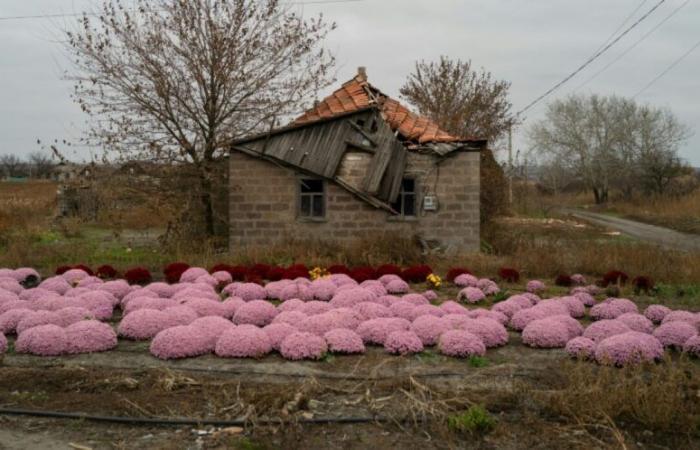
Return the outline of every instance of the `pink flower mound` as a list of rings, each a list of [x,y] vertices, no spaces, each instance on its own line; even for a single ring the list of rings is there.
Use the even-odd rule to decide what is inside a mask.
[[[664,324],[676,321],[680,321],[688,323],[696,327],[696,328],[700,328],[700,316],[688,311],[678,310],[676,311],[672,311],[664,317],[661,323]]]
[[[272,348],[279,351],[282,341],[288,336],[299,331],[295,327],[289,324],[285,323],[273,323],[266,326],[262,329],[267,335],[271,344]]]
[[[19,322],[30,314],[35,312],[31,310],[26,308],[19,308],[17,309],[13,309],[1,314],[0,315],[0,331],[3,335],[8,334],[12,334],[16,332],[16,328]]]
[[[286,337],[280,345],[280,354],[285,358],[291,360],[299,360],[308,359],[317,360],[322,358],[328,350],[326,342],[324,338],[311,333],[301,332],[295,332]]]
[[[164,360],[192,357],[198,356],[207,353],[209,349],[207,336],[203,335],[198,328],[186,325],[179,325],[162,330],[155,336],[150,346],[150,351],[152,355]]]
[[[387,290],[382,283],[376,280],[367,280],[360,284],[360,287],[367,289],[374,293],[377,297],[389,294]]]
[[[134,311],[141,309],[153,309],[162,310],[179,305],[174,299],[158,298],[142,297],[140,298],[136,298],[128,302],[125,308],[123,308],[123,313],[127,315]]]
[[[643,315],[636,313],[624,313],[615,319],[624,323],[633,331],[650,334],[654,331],[654,326],[652,322]]]
[[[410,288],[408,284],[404,281],[399,278],[391,281],[386,284],[386,289],[388,293],[393,294],[404,294],[408,292]]]
[[[359,334],[351,330],[342,328],[337,328],[324,333],[324,338],[328,346],[328,350],[334,353],[347,354],[359,354],[365,352],[365,346]]]
[[[364,343],[369,344],[374,344],[383,345],[390,333],[397,331],[405,331],[409,330],[411,324],[408,320],[397,318],[379,318],[366,321],[359,324],[356,331],[362,338]]]
[[[57,356],[65,353],[68,348],[68,338],[64,329],[58,325],[48,324],[34,327],[19,335],[15,343],[15,350],[19,353],[28,353],[40,356]]]
[[[194,287],[190,287],[185,289],[180,290],[173,294],[170,300],[180,303],[182,303],[192,298],[206,298],[215,301],[220,301],[220,297],[213,291],[198,289]]]
[[[515,301],[510,299],[497,303],[492,306],[491,310],[497,312],[501,313],[505,315],[510,318],[518,311],[529,307],[532,305],[525,306]]]
[[[448,324],[451,329],[457,329],[461,328],[475,319],[470,316],[472,315],[458,314],[447,314],[441,317]]]
[[[352,330],[356,329],[362,321],[359,314],[355,310],[348,308],[336,308],[338,309],[331,310],[328,314],[333,317],[336,323],[338,328],[344,328]]]
[[[454,301],[450,300],[442,303],[439,307],[447,314],[468,314],[469,310],[463,306]]]
[[[390,307],[392,304],[401,300],[400,297],[393,295],[384,295],[382,296],[381,296],[376,299],[376,303],[383,305],[383,306]]]
[[[299,299],[290,299],[281,303],[277,308],[279,312],[296,311],[300,311],[305,304],[305,302]]]
[[[461,287],[477,287],[479,280],[478,278],[470,274],[462,274],[457,276],[454,280],[454,284]]]
[[[589,316],[594,320],[606,320],[614,319],[619,316],[625,313],[618,305],[616,305],[611,302],[604,302],[594,305],[589,311]]]
[[[357,312],[360,319],[362,321],[384,317],[392,317],[392,311],[387,307],[377,303],[369,302],[363,302],[354,306],[352,309]]]
[[[364,302],[372,302],[376,301],[377,297],[372,291],[359,287],[353,287],[348,289],[340,290],[336,293],[330,301],[331,305],[336,308],[345,307],[350,308],[357,304]]]
[[[399,355],[407,355],[421,352],[424,348],[421,340],[413,331],[394,331],[389,334],[386,339],[384,345],[385,350],[389,353]]]
[[[426,305],[431,303],[422,295],[420,294],[406,294],[401,297],[401,301],[407,302],[415,306]]]
[[[388,290],[388,284],[392,282],[397,280],[402,281],[401,277],[395,274],[385,274],[378,278],[377,282],[378,281],[384,285]]]
[[[97,290],[104,291],[108,292],[120,300],[131,292],[132,288],[125,280],[113,280],[115,281],[110,281],[100,284],[97,288]]]
[[[231,321],[219,316],[207,316],[203,317],[200,317],[188,325],[198,330],[206,340],[206,346],[207,352],[213,352],[217,342],[221,335],[227,330],[234,328],[235,326]]]
[[[18,300],[16,301],[11,301],[1,304],[0,305],[0,314],[3,314],[8,311],[15,309],[35,309],[35,306],[29,301]]]
[[[7,339],[4,334],[0,334],[0,354],[3,354],[7,351],[8,345]]]
[[[424,346],[430,346],[436,344],[441,335],[452,328],[448,322],[442,318],[431,315],[424,315],[416,318],[412,323],[410,328],[420,339]]]
[[[435,291],[431,290],[427,290],[420,294],[430,302],[434,301],[438,299],[438,295]]]
[[[569,334],[569,339],[576,337],[581,336],[584,330],[582,325],[575,319],[568,315],[565,314],[561,315],[554,315],[547,318],[548,319],[555,320],[565,325]]]
[[[596,301],[594,297],[588,293],[586,292],[577,292],[570,295],[574,296],[585,305],[584,306],[590,307],[595,305]]]
[[[607,364],[621,366],[638,363],[657,360],[663,357],[664,350],[662,344],[656,338],[648,334],[632,331],[612,336],[603,340],[597,344],[595,354],[596,361],[600,364]]]
[[[240,325],[224,332],[216,343],[215,352],[218,356],[224,357],[247,358],[259,358],[264,356],[272,350],[272,346],[266,333],[261,329],[253,325]]]
[[[283,289],[287,286],[293,283],[291,280],[280,280],[278,281],[274,281],[267,283],[264,287],[266,294],[266,298],[271,299],[281,299]],[[223,292],[228,293],[233,289],[235,291],[233,286],[241,283],[234,283],[226,287]]]
[[[237,286],[235,292],[231,292],[231,296],[236,296],[242,299],[247,302],[255,300],[261,300],[267,298],[267,293],[263,287],[255,283],[242,283]]]
[[[531,321],[543,319],[554,314],[546,308],[542,308],[532,307],[518,311],[513,315],[509,322],[509,327],[515,331],[522,331]]]
[[[449,330],[442,334],[439,339],[438,346],[440,353],[449,356],[461,358],[475,356],[483,356],[486,352],[486,347],[480,337],[464,330]]]
[[[92,292],[90,288],[85,288],[75,287],[77,288],[72,288],[67,291],[64,295],[66,297],[77,297],[83,294],[89,293]]]
[[[19,268],[14,271],[14,276],[17,281],[21,282],[25,280],[31,276],[35,277],[38,281],[41,280],[41,276],[35,269],[31,268]]]
[[[70,269],[61,275],[68,283],[72,284],[76,284],[80,281],[90,276],[88,273],[81,269]]]
[[[394,317],[400,318],[411,321],[414,318],[413,313],[413,309],[417,306],[400,299],[398,302],[391,304],[389,308],[391,312]]]
[[[77,287],[86,288],[88,287],[93,288],[104,283],[105,282],[101,279],[95,276],[90,276],[85,278],[84,278],[78,282]]]
[[[700,335],[696,335],[691,337],[684,343],[683,347],[683,351],[691,356],[698,357],[700,358]]]
[[[219,285],[219,281],[211,275],[210,274],[206,274],[197,278],[194,283],[202,283],[215,288]]]
[[[66,307],[68,308],[63,308],[56,311],[56,314],[58,318],[58,322],[56,324],[61,326],[66,327],[77,322],[88,320],[93,320],[96,318],[94,316],[88,309],[80,307]]]
[[[59,276],[54,277],[48,278],[41,282],[38,287],[51,291],[55,292],[62,295],[72,287],[64,278]]]
[[[233,318],[237,310],[247,302],[237,297],[231,297],[227,299],[222,303],[225,309],[225,317],[229,319]]]
[[[463,289],[458,293],[458,300],[465,301],[469,303],[477,303],[485,299],[485,295],[480,289],[473,287],[467,287]]]
[[[197,267],[191,267],[181,274],[179,282],[187,282],[192,283],[198,278],[204,275],[208,275],[209,274],[207,270],[203,268]]]
[[[417,306],[412,309],[410,313],[410,320],[413,320],[418,317],[425,315],[433,315],[439,317],[441,317],[446,314],[442,309],[434,305],[427,304],[429,305],[423,305]]]
[[[298,310],[307,315],[314,315],[324,313],[329,311],[334,308],[327,302],[315,300],[314,301],[310,301],[303,304]]]
[[[480,337],[486,347],[489,348],[506,345],[508,341],[508,333],[505,327],[495,320],[487,318],[481,318],[477,319],[472,319],[458,328],[462,330],[467,331]]]
[[[261,327],[271,323],[277,313],[276,308],[270,303],[264,300],[253,300],[239,307],[236,311],[233,317],[233,322],[239,325],[244,324],[255,325]]]
[[[537,280],[532,280],[527,283],[526,288],[527,292],[533,293],[537,293],[542,292],[546,289],[546,285],[541,281]]]
[[[596,343],[590,339],[585,337],[579,336],[569,340],[566,344],[565,350],[571,357],[581,359],[589,359],[593,358],[595,351],[596,347]]]
[[[42,297],[52,295],[56,296],[59,295],[52,291],[47,290],[43,288],[33,288],[22,291],[19,295],[6,291],[0,290],[0,298],[1,296],[0,304],[4,303],[10,300],[18,300],[34,301]],[[4,297],[10,294],[10,297]]]
[[[647,307],[644,312],[644,316],[654,323],[659,324],[670,312],[671,314],[671,309],[663,305],[654,304]]]
[[[211,274],[211,275],[214,280],[216,280],[218,286],[221,286],[229,284],[232,282],[232,276],[229,272],[225,271],[217,271]]]
[[[653,336],[659,340],[664,347],[675,347],[680,349],[688,339],[698,334],[696,327],[684,321],[673,321],[661,324],[654,332],[653,330]]]
[[[295,325],[300,331],[313,334],[318,336],[322,336],[327,332],[335,328],[339,328],[339,316],[331,310],[329,312],[307,317]]]
[[[632,331],[624,322],[612,319],[604,319],[591,324],[583,331],[583,336],[592,340],[597,343],[609,337],[627,332]]]
[[[522,337],[523,343],[529,346],[537,348],[563,348],[569,340],[569,331],[563,322],[549,318],[536,320],[529,323],[522,332]]]
[[[111,326],[105,323],[94,320],[83,320],[72,324],[66,327],[65,330],[68,341],[67,352],[71,354],[99,352],[110,350],[117,346],[117,335]]]
[[[539,303],[542,299],[537,295],[533,293],[528,292],[524,292],[524,293],[519,294],[519,296],[527,298],[531,303],[531,304],[535,305]]]
[[[198,314],[192,309],[186,306],[175,306],[164,309],[163,311],[167,316],[167,327],[170,327],[184,325],[188,325],[198,318]]]
[[[168,322],[169,316],[165,312],[152,309],[139,309],[125,316],[118,325],[118,334],[123,337],[135,340],[143,340],[152,338],[159,332],[168,327]]]
[[[301,322],[309,316],[299,311],[283,311],[276,315],[272,322],[273,324],[280,323],[285,323],[290,325],[297,326]]]
[[[505,326],[509,322],[509,318],[505,314],[494,311],[489,310],[482,308],[475,308],[477,309],[470,310],[468,314],[471,318],[477,319],[482,318],[486,318],[494,320],[499,323]]]
[[[11,292],[15,294],[20,294],[23,289],[22,285],[19,282],[12,278],[5,279],[0,279],[0,289]]]
[[[585,305],[577,297],[573,296],[560,297],[560,301],[566,305],[570,316],[576,318],[580,318],[585,316]]]
[[[476,287],[483,291],[484,294],[488,296],[497,294],[500,290],[497,284],[493,281],[489,279],[480,279],[478,282]]]
[[[338,287],[345,285],[357,285],[357,282],[348,275],[343,273],[336,274],[332,274],[329,279]]]
[[[586,277],[581,274],[574,274],[570,277],[572,282],[576,285],[581,286],[585,284],[586,282]]]
[[[280,300],[287,300],[297,298],[305,301],[309,301],[313,300],[315,294],[312,288],[308,285],[299,282],[295,282],[286,286],[282,291],[280,296]]]
[[[314,298],[321,301],[330,301],[335,294],[337,290],[337,286],[333,282],[328,279],[317,279],[312,282],[310,286],[311,291]]]
[[[19,321],[16,327],[16,333],[20,335],[27,330],[34,327],[49,324],[61,326],[60,319],[57,313],[50,311],[35,311],[32,313],[27,315]]]
[[[227,317],[227,309],[222,302],[205,299],[191,299],[186,301],[183,305],[190,308],[196,312],[199,317],[214,316]]]

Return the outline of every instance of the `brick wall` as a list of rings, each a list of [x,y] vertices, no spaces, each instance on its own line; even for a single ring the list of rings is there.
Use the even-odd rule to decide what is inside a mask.
[[[230,245],[232,251],[245,246],[259,246],[286,239],[325,239],[331,241],[348,242],[359,238],[402,235],[408,237],[418,235],[427,240],[438,240],[450,251],[479,251],[479,152],[458,152],[438,165],[434,156],[410,153],[405,174],[415,177],[420,194],[417,201],[418,217],[405,220],[398,220],[385,211],[372,207],[332,182],[326,182],[327,209],[325,221],[302,221],[297,218],[297,197],[299,177],[291,170],[235,151],[230,154],[230,197]],[[338,174],[354,174],[359,169],[352,164],[365,165],[365,158],[345,158]],[[422,211],[422,196],[427,194],[436,195],[440,206],[436,212]]]

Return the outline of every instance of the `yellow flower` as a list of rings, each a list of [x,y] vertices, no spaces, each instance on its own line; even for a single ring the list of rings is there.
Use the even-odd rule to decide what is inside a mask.
[[[435,288],[439,288],[441,286],[442,282],[441,278],[437,275],[432,273],[427,276],[426,281],[427,281],[429,286],[431,286]]]

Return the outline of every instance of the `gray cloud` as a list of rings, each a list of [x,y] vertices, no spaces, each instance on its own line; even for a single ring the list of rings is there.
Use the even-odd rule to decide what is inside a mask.
[[[357,66],[367,66],[371,82],[394,97],[417,59],[434,59],[441,55],[471,60],[493,72],[495,76],[512,82],[512,100],[515,108],[520,109],[569,73],[592,54],[632,10],[640,4],[640,0],[566,0],[483,0],[479,1],[437,0],[367,0],[358,2],[297,6],[306,16],[322,12],[327,19],[337,22],[338,28],[329,39],[328,45],[338,58],[338,80],[343,81],[354,75]],[[37,149],[36,139],[76,139],[80,134],[84,117],[69,98],[70,85],[61,79],[62,70],[68,65],[60,45],[55,43],[60,28],[74,23],[74,19],[0,21],[0,153],[27,153]],[[684,9],[635,49],[580,91],[631,96],[700,39],[700,2],[691,1]],[[686,123],[694,128],[700,123],[698,103],[700,88],[700,53],[699,49],[637,99],[638,101],[671,108]],[[684,1],[668,0],[656,12],[589,68],[550,98],[569,94],[587,78],[614,58]],[[0,16],[73,12],[96,3],[85,0],[37,0],[30,2],[7,0],[0,7]],[[526,124],[515,135],[515,147],[525,149],[524,131],[528,124],[542,117],[545,101],[528,112]],[[682,150],[682,156],[700,167],[700,134],[696,134]],[[80,148],[73,157],[84,157],[88,150]],[[648,1],[641,10],[648,10],[656,1]]]

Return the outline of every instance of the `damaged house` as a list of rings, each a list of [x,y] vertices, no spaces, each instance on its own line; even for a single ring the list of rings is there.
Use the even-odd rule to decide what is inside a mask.
[[[232,251],[245,246],[264,245],[287,239],[311,239],[345,243],[370,237],[391,238],[396,236],[413,238],[427,249],[447,251],[478,251],[480,239],[480,151],[487,146],[484,140],[450,135],[430,120],[414,113],[370,84],[364,69],[360,68],[356,76],[287,126],[236,141],[232,144],[229,161],[230,243]]]

